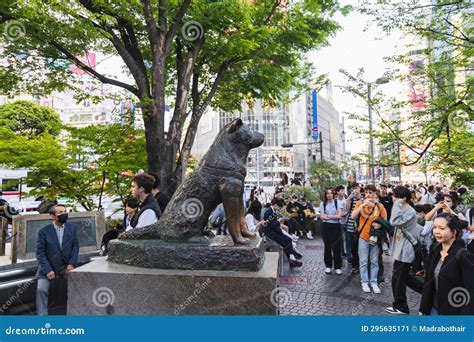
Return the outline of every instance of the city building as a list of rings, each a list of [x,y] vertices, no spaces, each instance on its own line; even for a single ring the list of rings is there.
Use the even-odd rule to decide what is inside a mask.
[[[240,118],[254,130],[261,132],[265,135],[265,141],[262,146],[250,152],[247,163],[247,176],[246,181],[253,184],[270,186],[282,182],[289,183],[292,178],[307,179],[308,168],[311,161],[323,159],[340,165],[345,158],[344,145],[344,129],[339,114],[333,105],[331,88],[327,87],[323,92],[319,93],[311,91],[299,96],[294,100],[288,103],[281,103],[272,109],[263,105],[261,101],[257,101],[251,106],[244,102],[242,111],[231,113],[221,112],[210,109],[201,118],[191,154],[199,159],[206,153],[220,129],[236,118]],[[313,135],[313,128],[317,126],[317,134]],[[317,110],[312,113],[315,105]],[[288,94],[292,97],[296,94]]]

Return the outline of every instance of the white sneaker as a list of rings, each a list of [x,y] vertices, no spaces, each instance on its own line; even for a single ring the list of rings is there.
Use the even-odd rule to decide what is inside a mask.
[[[326,274],[330,274],[331,272],[331,268],[325,268],[325,272]]]
[[[404,312],[392,307],[389,307],[385,309],[385,311],[391,314],[398,315],[406,315],[409,313],[405,312]]]
[[[372,292],[371,291],[369,285],[367,283],[363,283],[361,284],[363,292],[368,293]]]
[[[381,290],[377,284],[371,284],[372,289],[375,294],[380,294],[381,292]]]
[[[342,275],[342,273],[343,273],[341,269],[336,269],[335,271],[337,275]]]
[[[299,240],[299,236],[298,238],[295,234],[291,234],[291,236],[292,240],[296,242],[297,241]]]
[[[306,235],[309,240],[313,240],[314,239],[312,235],[312,231],[311,233],[310,231],[306,233]]]

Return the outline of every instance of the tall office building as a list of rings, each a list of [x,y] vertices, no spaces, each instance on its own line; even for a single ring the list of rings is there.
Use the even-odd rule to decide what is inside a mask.
[[[252,107],[244,102],[242,111],[230,113],[208,110],[201,119],[192,152],[193,157],[201,158],[208,150],[219,130],[236,118],[240,118],[254,130],[261,132],[265,135],[265,141],[262,146],[250,151],[247,163],[247,182],[262,185],[270,185],[282,182],[289,182],[291,178],[306,179],[309,165],[312,160],[324,159],[339,164],[344,160],[343,129],[339,114],[332,104],[332,90],[328,88],[320,94],[310,91],[298,97],[290,103],[281,103],[273,108],[265,107],[261,101],[256,101]],[[318,135],[313,135],[313,127],[318,127]],[[322,136],[322,144],[319,139],[319,132]],[[290,147],[281,146],[290,144],[294,145]],[[322,145],[322,154],[320,149]]]

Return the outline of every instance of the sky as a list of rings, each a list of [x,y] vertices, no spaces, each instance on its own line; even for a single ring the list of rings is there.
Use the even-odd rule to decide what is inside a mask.
[[[372,82],[382,76],[388,64],[382,59],[396,53],[398,48],[399,40],[398,34],[394,34],[389,37],[372,22],[364,33],[364,29],[371,20],[369,16],[353,11],[346,16],[337,15],[336,20],[343,28],[336,33],[335,37],[330,38],[330,45],[308,55],[309,61],[316,66],[317,73],[323,74],[327,72],[329,80],[333,83],[333,104],[342,116],[345,111],[368,113],[364,103],[355,99],[351,94],[344,94],[339,87],[346,83],[346,77],[338,71],[342,68],[356,75],[358,68],[364,68],[367,77],[366,82]],[[346,144],[353,154],[359,152],[363,145],[359,140]],[[392,84],[380,85],[382,91],[393,92],[398,85]],[[342,5],[350,4],[355,5],[356,1],[347,1],[340,1]],[[346,129],[349,137],[353,138],[350,130]],[[349,125],[354,123],[349,121]]]

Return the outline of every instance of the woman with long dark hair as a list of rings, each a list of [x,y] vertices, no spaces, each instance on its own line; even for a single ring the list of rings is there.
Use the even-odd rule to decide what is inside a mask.
[[[437,242],[432,249],[427,261],[425,269],[426,273],[423,289],[421,303],[419,311],[421,315],[474,315],[474,279],[474,255],[470,252],[464,249],[464,244],[461,239],[462,230],[467,228],[468,223],[451,214],[443,213],[437,216],[434,220],[433,234]]]
[[[245,218],[246,223],[249,231],[252,232],[260,232],[260,229],[263,225],[265,221],[261,219],[262,205],[258,200],[255,200],[251,202],[250,206],[247,211]]]
[[[319,210],[322,223],[322,236],[324,244],[324,251],[325,273],[327,274],[331,273],[331,269],[334,265],[335,273],[341,276],[342,272],[342,254],[341,245],[342,241],[341,234],[341,228],[340,224],[341,212],[334,197],[335,195],[333,188],[327,188],[323,196],[323,201],[320,205]]]

